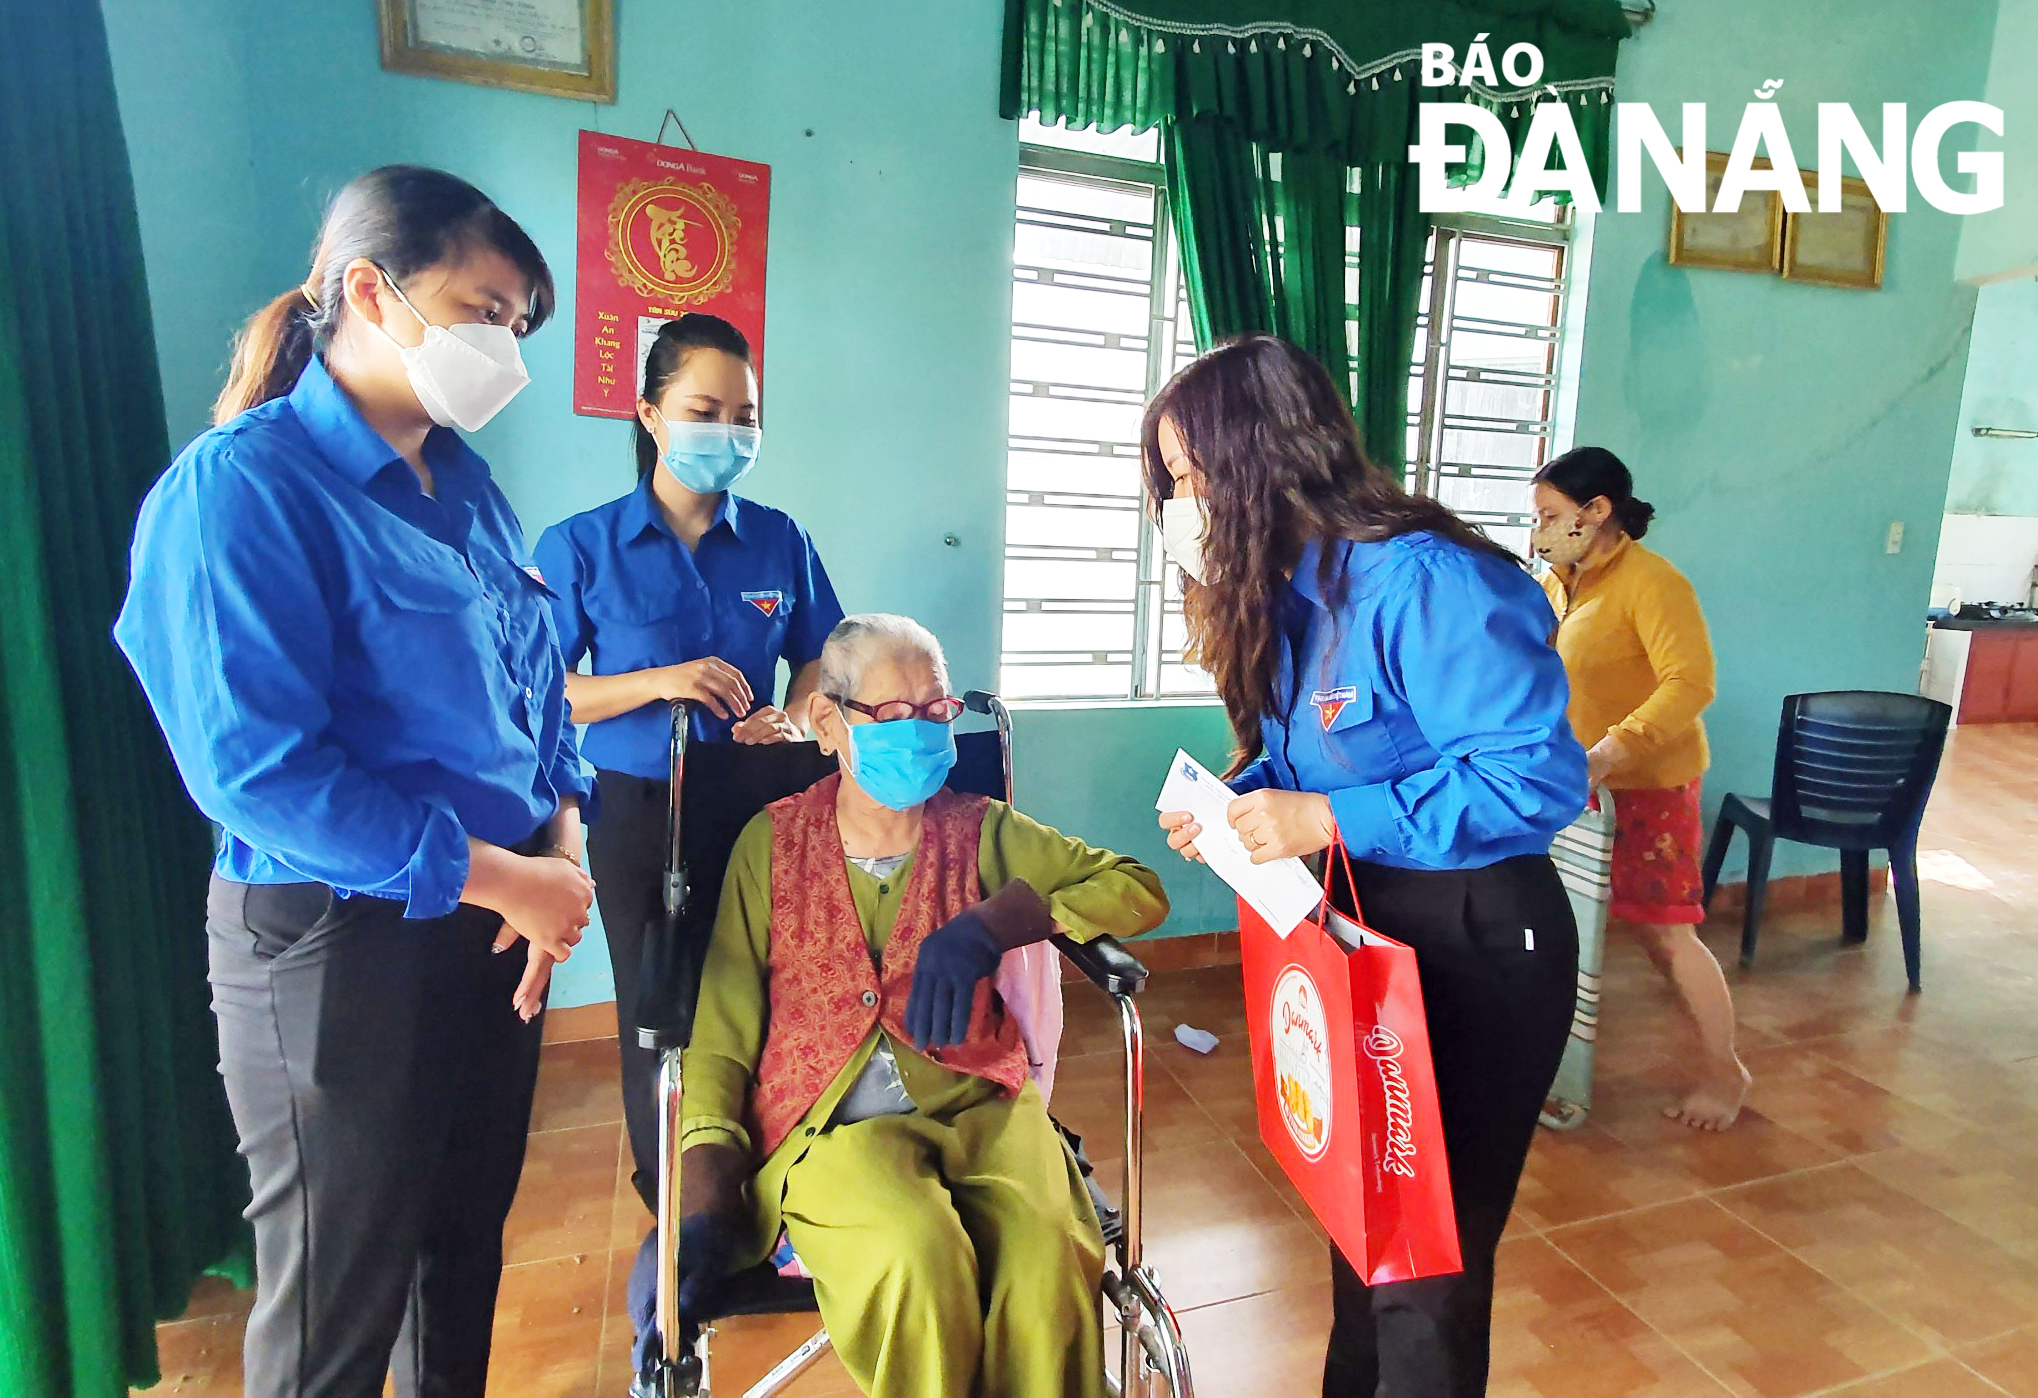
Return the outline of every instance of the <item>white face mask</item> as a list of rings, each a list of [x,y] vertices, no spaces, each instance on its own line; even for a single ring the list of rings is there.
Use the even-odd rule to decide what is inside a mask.
[[[414,347],[403,346],[382,326],[382,333],[397,346],[411,384],[427,414],[437,424],[470,432],[481,429],[529,382],[515,333],[507,326],[473,323],[442,327],[427,322],[385,271],[384,281],[424,328],[423,343]]]
[[[1203,550],[1209,527],[1208,515],[1201,498],[1178,494],[1160,504],[1160,524],[1165,551],[1192,580],[1202,582]]]

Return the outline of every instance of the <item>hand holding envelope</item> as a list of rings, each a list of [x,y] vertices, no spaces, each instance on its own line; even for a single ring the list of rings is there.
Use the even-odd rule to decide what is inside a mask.
[[[1283,938],[1315,910],[1322,900],[1322,889],[1298,858],[1286,858],[1258,864],[1230,822],[1228,812],[1237,795],[1222,781],[1185,752],[1177,751],[1155,807],[1159,812],[1186,812],[1204,829],[1195,842],[1198,855]]]

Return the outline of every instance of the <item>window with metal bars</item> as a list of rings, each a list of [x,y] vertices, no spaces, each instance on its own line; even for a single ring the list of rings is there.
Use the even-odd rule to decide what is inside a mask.
[[[1557,388],[1571,259],[1571,222],[1563,209],[1547,202],[1534,208],[1547,221],[1465,216],[1438,225],[1429,242],[1408,399],[1407,454],[1411,487],[1436,498],[1513,550],[1526,556],[1533,515],[1529,477],[1550,457],[1557,423]]]
[[[1001,690],[1010,699],[1120,700],[1210,694],[1209,676],[1185,661],[1180,579],[1143,511],[1138,432],[1145,402],[1194,351],[1154,136],[1099,138],[1029,123],[1024,125],[1015,243]]]
[[[1195,352],[1154,135],[1100,137],[1024,122],[1015,242],[1001,689],[1012,700],[1097,700],[1210,696],[1210,677],[1187,660],[1180,577],[1142,511],[1138,433],[1144,402]],[[1410,387],[1407,455],[1411,487],[1437,497],[1518,552],[1525,552],[1531,519],[1528,478],[1551,452],[1571,227],[1564,211],[1544,203],[1525,219],[1463,215],[1438,225],[1429,244]],[[1348,232],[1347,300],[1356,306],[1360,251],[1355,227]]]

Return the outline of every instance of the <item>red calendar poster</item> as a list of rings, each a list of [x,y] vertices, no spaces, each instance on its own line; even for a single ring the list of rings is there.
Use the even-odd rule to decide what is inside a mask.
[[[632,418],[646,352],[660,325],[689,311],[708,312],[729,320],[749,339],[761,383],[763,371],[764,296],[769,202],[769,166],[679,148],[583,131],[579,140],[574,412],[584,415]]]

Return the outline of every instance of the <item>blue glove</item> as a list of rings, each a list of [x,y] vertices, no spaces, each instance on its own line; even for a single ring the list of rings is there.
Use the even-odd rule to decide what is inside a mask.
[[[995,972],[1005,953],[1046,938],[1055,930],[1049,906],[1025,879],[1012,879],[997,892],[931,933],[921,946],[904,1019],[906,1033],[922,1051],[960,1044],[967,1038],[977,986]]]
[[[682,1315],[694,1319],[702,1318],[728,1275],[737,1243],[738,1220],[725,1213],[700,1213],[684,1217],[680,1225],[678,1248],[678,1308]]]
[[[743,1187],[750,1172],[748,1159],[734,1147],[722,1144],[704,1144],[685,1148],[680,1157],[681,1220],[679,1229],[677,1271],[677,1301],[680,1312],[690,1318],[701,1318],[730,1272],[747,1214],[743,1205]]]
[[[972,908],[931,933],[920,947],[903,1023],[909,1037],[922,1052],[963,1043],[967,1035],[978,984],[995,973],[1003,953],[985,919]]]

